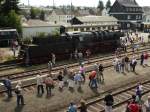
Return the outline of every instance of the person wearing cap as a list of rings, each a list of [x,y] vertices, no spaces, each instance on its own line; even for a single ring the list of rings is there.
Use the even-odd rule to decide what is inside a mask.
[[[77,112],[77,107],[72,101],[70,104],[67,112]]]
[[[17,106],[24,105],[25,105],[24,100],[22,89],[21,87],[22,85],[21,81],[18,81],[18,82],[15,88],[15,92],[17,96]]]
[[[150,96],[148,96],[148,97],[144,104],[145,110],[145,112],[150,112]]]
[[[42,94],[44,93],[44,90],[43,81],[44,83],[41,71],[39,71],[39,73],[36,78],[37,82],[37,91],[39,96],[41,90]]]

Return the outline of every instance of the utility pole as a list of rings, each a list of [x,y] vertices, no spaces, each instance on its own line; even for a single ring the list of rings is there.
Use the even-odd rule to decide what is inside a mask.
[[[55,4],[54,0],[53,1],[53,11],[55,8]]]
[[[71,20],[73,17],[73,10],[72,7],[73,9],[72,4],[72,0],[71,1]]]
[[[29,0],[28,1],[28,6],[30,6],[30,4]]]

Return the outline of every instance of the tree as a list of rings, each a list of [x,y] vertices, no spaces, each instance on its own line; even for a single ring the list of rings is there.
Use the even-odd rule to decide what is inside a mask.
[[[8,22],[7,20],[8,23],[7,23],[9,27],[17,29],[18,32],[21,33],[22,33],[22,28],[20,15],[19,17],[17,13],[16,15],[16,12],[13,10],[11,10],[8,15],[8,20],[7,18]]]
[[[40,14],[40,10],[36,8],[31,7],[30,11],[30,15],[31,19],[36,19],[38,15],[39,17]]]
[[[45,19],[45,12],[42,10],[40,14],[40,19],[44,21]]]
[[[106,9],[110,9],[111,5],[111,1],[109,0],[108,0],[106,4]]]
[[[1,5],[1,12],[5,15],[6,15],[12,10],[16,11],[14,12],[18,14],[19,14],[20,10],[18,6],[19,0],[5,0]],[[3,0],[1,0],[1,1],[2,1]]]
[[[98,7],[97,7],[101,12],[104,8],[104,6],[103,1],[99,0]]]

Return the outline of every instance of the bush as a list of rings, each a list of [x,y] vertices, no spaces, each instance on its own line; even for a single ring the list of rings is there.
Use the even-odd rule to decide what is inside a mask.
[[[26,45],[32,44],[32,39],[29,37],[25,38],[23,38],[22,43],[24,44],[28,44]]]

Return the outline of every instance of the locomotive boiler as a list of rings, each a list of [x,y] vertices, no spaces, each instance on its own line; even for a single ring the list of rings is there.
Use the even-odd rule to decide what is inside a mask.
[[[93,31],[91,32],[68,32],[63,34],[59,37],[48,36],[41,38],[33,38],[33,43],[30,45],[22,45],[21,48],[19,57],[21,58],[24,63],[27,59],[30,64],[49,62],[47,61],[49,61],[51,57],[51,53],[53,53],[56,55],[56,59],[59,60],[65,60],[70,58],[70,54],[72,54],[77,50],[85,54],[87,49],[91,51],[92,54],[101,53],[111,52],[115,50],[116,48],[120,46],[120,36],[121,38],[124,34],[122,32],[118,31],[112,31],[114,32],[106,31]]]

